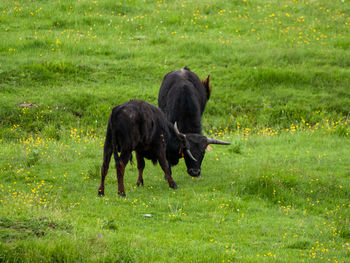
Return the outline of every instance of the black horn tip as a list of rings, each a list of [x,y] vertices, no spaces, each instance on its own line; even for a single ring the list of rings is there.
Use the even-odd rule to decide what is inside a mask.
[[[227,142],[215,139],[207,138],[207,143],[210,144],[216,144],[225,145],[229,145],[232,143],[228,142]]]

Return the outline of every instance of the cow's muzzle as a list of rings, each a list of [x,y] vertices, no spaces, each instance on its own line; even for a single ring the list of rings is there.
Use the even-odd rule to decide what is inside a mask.
[[[193,177],[199,177],[201,172],[201,170],[199,169],[192,168],[188,169],[188,174]]]

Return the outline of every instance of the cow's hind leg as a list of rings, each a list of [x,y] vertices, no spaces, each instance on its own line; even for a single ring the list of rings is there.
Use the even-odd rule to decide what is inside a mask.
[[[104,184],[107,173],[108,173],[109,165],[112,153],[112,146],[109,140],[108,139],[108,135],[107,137],[104,146],[103,159],[103,163],[101,167],[101,180],[100,185],[98,190],[98,194],[99,196],[103,196],[104,194]]]
[[[145,166],[145,162],[143,156],[137,152],[136,153],[137,163],[138,173],[138,177],[136,185],[138,186],[142,185],[142,186],[144,185],[143,176],[143,171]]]
[[[115,158],[116,169],[117,173],[118,187],[118,193],[119,195],[124,197],[126,196],[124,186],[124,178],[125,168],[127,164],[131,157],[131,151],[129,152],[122,152],[120,158],[116,157],[118,155],[114,154]]]

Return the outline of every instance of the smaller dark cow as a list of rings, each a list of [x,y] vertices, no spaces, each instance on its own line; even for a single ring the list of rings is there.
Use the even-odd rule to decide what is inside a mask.
[[[158,105],[165,114],[167,119],[172,123],[177,123],[180,131],[186,134],[195,134],[202,135],[201,118],[207,102],[210,97],[211,91],[209,83],[209,74],[206,79],[201,81],[196,74],[186,67],[185,68],[167,73],[163,80],[159,91],[158,100]],[[198,161],[194,162],[186,153],[184,156],[188,174],[194,177],[199,177],[201,172],[201,164],[205,154],[205,150],[208,144],[220,144],[227,145],[231,143],[210,139],[207,145],[199,141],[192,146],[191,151],[194,157]]]
[[[125,196],[123,179],[126,165],[132,157],[132,151],[136,152],[137,165],[139,173],[137,185],[143,185],[143,172],[145,165],[144,158],[150,159],[155,165],[158,161],[163,170],[170,187],[176,189],[177,185],[172,178],[171,173],[171,166],[176,165],[183,154],[185,154],[195,162],[195,159],[190,151],[194,144],[203,144],[204,149],[210,142],[204,135],[192,134],[186,135],[179,132],[175,126],[166,119],[162,111],[156,107],[143,101],[136,100],[132,100],[114,108],[109,118],[104,146],[103,159],[103,163],[101,169],[101,181],[98,192],[99,195],[104,195],[104,183],[108,170],[111,157],[113,153],[116,167],[118,183],[118,192],[120,196]]]

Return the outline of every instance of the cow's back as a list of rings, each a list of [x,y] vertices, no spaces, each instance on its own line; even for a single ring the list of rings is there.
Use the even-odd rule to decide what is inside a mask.
[[[201,133],[201,117],[205,108],[208,96],[202,83],[196,74],[192,72],[189,69],[185,68],[180,70],[170,72],[166,74],[161,85],[158,98],[158,105],[165,114],[168,120],[173,123],[177,122],[180,131],[184,133]]]
[[[132,100],[114,108],[111,115],[112,127],[112,131],[117,137],[118,152],[125,148],[130,148],[127,150],[134,150],[139,147],[146,148],[151,147],[157,137],[158,138],[160,133],[165,132],[166,128],[165,123],[164,125],[165,118],[162,112],[154,106],[145,102],[137,100]]]

